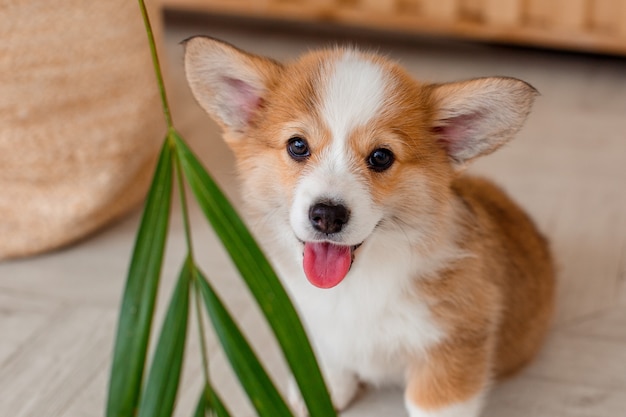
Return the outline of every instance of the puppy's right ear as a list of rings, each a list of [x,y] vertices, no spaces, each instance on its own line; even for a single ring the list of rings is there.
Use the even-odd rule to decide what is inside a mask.
[[[195,98],[203,109],[219,123],[229,133],[243,133],[253,120],[256,113],[262,105],[270,84],[280,71],[280,64],[269,59],[249,54],[221,41],[206,37],[193,37],[185,42],[185,66],[186,76],[192,92]]]

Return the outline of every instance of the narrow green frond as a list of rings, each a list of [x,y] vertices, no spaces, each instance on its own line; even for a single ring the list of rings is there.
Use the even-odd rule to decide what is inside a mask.
[[[148,195],[134,249],[125,287],[118,323],[108,395],[107,417],[134,417],[137,408],[153,315],[154,306],[162,264],[169,219],[172,189],[172,150],[169,143],[165,141]]]
[[[200,393],[193,415],[193,417],[208,417],[206,416],[212,417],[216,415],[214,410],[210,407],[207,401],[206,394],[206,389],[203,389]]]
[[[207,385],[200,394],[194,413],[194,417],[231,417],[230,413],[224,405],[222,400],[212,387]],[[211,398],[209,402],[207,396]]]
[[[173,411],[181,373],[188,322],[190,286],[193,265],[188,257],[182,268],[163,323],[147,380],[145,390],[142,396],[139,411],[139,417],[170,417]]]
[[[247,341],[219,298],[201,272],[197,270],[202,295],[207,309],[208,315],[229,361],[238,378],[257,412],[260,417],[292,417],[292,414]]]

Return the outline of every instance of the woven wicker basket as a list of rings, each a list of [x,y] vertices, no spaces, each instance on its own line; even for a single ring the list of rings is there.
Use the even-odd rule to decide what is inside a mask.
[[[122,0],[88,2],[81,0],[59,0],[55,2],[29,2],[11,1],[0,6],[0,110],[0,259],[35,254],[72,242],[116,219],[138,204],[145,195],[164,130],[148,46],[140,12],[136,3]]]

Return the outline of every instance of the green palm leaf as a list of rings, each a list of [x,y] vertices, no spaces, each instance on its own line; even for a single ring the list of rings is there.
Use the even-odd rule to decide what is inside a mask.
[[[149,191],[136,241],[128,274],[118,324],[110,382],[107,409],[107,417],[135,417],[138,402],[152,321],[154,306],[160,274],[169,220],[172,186],[172,154],[169,141],[165,141],[159,159],[151,187]]]
[[[193,416],[196,417],[205,417],[208,412],[209,417],[231,417],[229,411],[227,410],[218,394],[207,384],[200,394]],[[207,401],[207,397],[211,398],[211,401]]]
[[[252,349],[220,299],[201,272],[197,270],[200,290],[209,316],[217,335],[232,366],[248,396],[260,417],[292,417],[292,414],[256,356]]]
[[[167,417],[172,415],[182,367],[187,328],[189,308],[189,297],[192,266],[191,259],[187,259],[181,271],[165,317],[152,361],[152,365],[146,383],[146,387],[141,399],[139,411],[139,417]]]

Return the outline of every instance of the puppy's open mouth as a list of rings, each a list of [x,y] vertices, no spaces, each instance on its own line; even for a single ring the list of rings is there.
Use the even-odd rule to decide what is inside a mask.
[[[353,261],[355,251],[360,247],[362,243],[354,246],[339,245],[331,242],[304,242],[303,265],[305,274],[310,283],[319,288],[328,289],[336,286],[343,280],[349,271]]]

